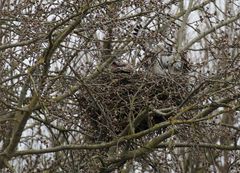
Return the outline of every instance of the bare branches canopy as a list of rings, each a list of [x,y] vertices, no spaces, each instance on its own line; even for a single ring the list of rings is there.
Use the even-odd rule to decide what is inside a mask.
[[[239,155],[240,83],[240,5],[238,0],[221,1],[205,0],[194,1],[154,0],[72,0],[68,1],[56,0],[32,0],[8,1],[0,0],[0,148],[0,168],[2,172],[134,172],[237,172],[240,168]]]

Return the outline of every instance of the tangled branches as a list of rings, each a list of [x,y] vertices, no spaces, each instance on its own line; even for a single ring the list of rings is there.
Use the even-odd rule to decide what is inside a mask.
[[[186,85],[186,78],[178,76],[171,77],[171,78],[164,76],[146,75],[142,72],[137,72],[132,74],[128,73],[106,73],[108,72],[102,74],[96,79],[88,83],[82,85],[77,95],[74,95],[78,101],[79,110],[81,115],[81,121],[92,130],[96,140],[104,140],[112,138],[120,133],[127,125],[134,126],[132,130],[137,131],[145,130],[155,124],[165,121],[168,117],[161,116],[154,113],[149,109],[149,105],[158,109],[171,108],[180,105],[188,93]],[[144,111],[146,111],[143,119],[139,122],[132,124],[136,117]]]

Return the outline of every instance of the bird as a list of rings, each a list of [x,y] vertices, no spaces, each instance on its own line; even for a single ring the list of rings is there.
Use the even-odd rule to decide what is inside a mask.
[[[141,62],[142,62],[146,70],[158,75],[174,74],[183,73],[189,71],[189,62],[183,56],[176,58],[177,53],[176,49],[174,52],[174,45],[169,43],[166,41],[161,41],[157,43],[148,43],[152,41],[146,40],[143,41],[147,42],[140,45],[144,51],[145,55]],[[134,28],[132,32],[132,36],[137,39],[137,38],[141,38],[147,30],[144,29],[142,24],[137,24]],[[150,29],[149,32],[151,32]]]
[[[143,29],[143,26],[141,24],[137,24],[134,28],[132,32],[132,34],[135,38],[136,37],[141,34],[138,34],[141,32],[139,31]]]
[[[133,66],[129,63],[118,60],[116,60],[112,62],[111,67],[111,72],[116,73],[132,73],[133,71]]]

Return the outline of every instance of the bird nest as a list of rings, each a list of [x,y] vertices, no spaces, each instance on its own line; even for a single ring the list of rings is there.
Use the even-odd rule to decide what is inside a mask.
[[[128,73],[110,73],[104,72],[95,79],[88,82],[82,85],[76,98],[77,98],[81,115],[81,122],[86,128],[91,129],[91,133],[95,140],[108,140],[121,133],[140,113],[145,111],[146,115],[136,127],[134,127],[135,131],[139,131],[144,130],[157,123],[165,121],[168,117],[162,117],[154,113],[150,114],[149,106],[153,107],[157,109],[167,108],[179,105],[184,99],[187,93],[186,83],[187,79],[185,79],[181,76],[171,76],[171,77],[151,75],[147,75],[143,72],[137,72],[132,74]]]

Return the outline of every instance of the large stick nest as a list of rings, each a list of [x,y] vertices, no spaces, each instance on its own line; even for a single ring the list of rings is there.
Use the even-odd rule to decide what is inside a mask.
[[[108,72],[100,74],[96,79],[82,85],[76,98],[78,99],[80,113],[82,116],[81,122],[87,127],[92,130],[92,135],[98,139],[94,140],[106,140],[115,136],[121,132],[133,119],[139,115],[139,113],[147,109],[150,105],[156,109],[167,108],[179,105],[186,98],[187,90],[187,79],[181,76],[165,76],[147,75],[142,72],[137,72],[133,74],[125,73],[106,73]],[[166,120],[167,119],[158,115],[150,114],[135,128],[135,131],[144,130],[155,124]]]

